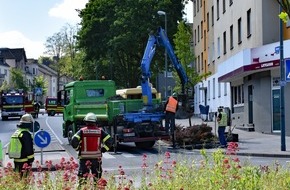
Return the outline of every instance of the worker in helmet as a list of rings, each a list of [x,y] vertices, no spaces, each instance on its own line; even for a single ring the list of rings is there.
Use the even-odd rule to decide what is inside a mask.
[[[32,129],[33,125],[33,118],[31,114],[26,114],[21,117],[20,122],[17,126],[17,129],[13,134],[10,139],[10,143],[8,149],[8,154],[10,158],[10,159],[14,159],[14,169],[16,172],[20,172],[20,174],[21,178],[24,174],[26,176],[31,167],[34,160],[34,156],[33,139],[31,132],[30,134],[30,129]]]
[[[94,175],[94,181],[97,182],[97,180],[101,178],[102,174],[102,154],[110,149],[112,145],[113,141],[110,135],[103,130],[97,123],[97,116],[93,113],[87,113],[83,121],[85,122],[85,127],[81,128],[72,138],[71,144],[74,149],[78,151],[79,163],[79,169],[78,173],[80,185],[84,183],[87,177],[90,172]]]

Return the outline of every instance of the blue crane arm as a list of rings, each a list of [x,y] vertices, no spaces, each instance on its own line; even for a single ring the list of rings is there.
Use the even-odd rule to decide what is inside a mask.
[[[152,95],[151,86],[149,80],[151,76],[150,67],[150,65],[156,50],[156,45],[164,47],[175,69],[176,70],[181,81],[182,89],[182,93],[184,93],[184,88],[185,84],[190,82],[183,68],[181,63],[178,60],[171,45],[167,36],[164,30],[160,27],[159,26],[157,35],[151,34],[149,36],[145,51],[141,62],[141,70],[142,74],[141,81],[142,93],[143,103],[145,107],[145,110],[149,110],[153,106],[152,99]]]
[[[182,66],[182,65],[177,58],[174,52],[173,47],[172,47],[168,38],[164,30],[160,26],[158,29],[158,37],[157,35],[158,43],[161,45],[166,49],[168,56],[169,56],[172,63],[181,81],[182,89],[182,93],[184,93],[184,88],[185,84],[190,82],[189,79],[186,74]]]
[[[142,59],[141,66],[141,70],[142,74],[141,81],[142,92],[143,104],[145,105],[145,109],[149,109],[152,108],[153,104],[152,103],[152,95],[151,86],[149,80],[149,79],[151,76],[150,67],[151,61],[155,53],[156,47],[156,38],[154,35],[150,34],[148,40],[146,48]]]

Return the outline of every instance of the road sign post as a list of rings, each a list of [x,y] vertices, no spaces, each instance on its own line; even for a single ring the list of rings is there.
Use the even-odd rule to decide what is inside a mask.
[[[41,129],[41,130],[36,133],[35,134],[34,139],[35,145],[41,148],[41,164],[43,164],[43,148],[47,147],[50,143],[51,141],[51,137],[49,133]]]

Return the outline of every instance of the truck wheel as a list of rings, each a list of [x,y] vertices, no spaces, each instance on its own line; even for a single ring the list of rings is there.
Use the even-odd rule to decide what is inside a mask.
[[[68,125],[67,137],[69,145],[70,143],[71,145],[72,138],[74,134],[73,133],[73,128],[71,124],[69,127]]]
[[[144,142],[135,142],[136,147],[141,148],[152,148],[154,146],[155,142],[156,141],[148,141]]]
[[[8,120],[8,117],[6,116],[2,116],[2,120],[4,121]]]
[[[50,115],[53,116],[55,115],[55,111],[53,111],[55,110],[51,111]]]

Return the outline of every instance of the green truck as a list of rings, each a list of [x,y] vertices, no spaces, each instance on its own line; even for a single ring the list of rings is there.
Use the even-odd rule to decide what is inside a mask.
[[[145,148],[149,148],[153,146],[157,140],[169,139],[170,137],[168,133],[166,133],[162,124],[162,120],[164,115],[163,110],[161,107],[161,99],[157,98],[153,99],[153,104],[154,110],[142,112],[143,105],[143,99],[125,99],[120,96],[116,95],[116,89],[115,82],[111,80],[80,80],[71,82],[65,85],[63,90],[58,92],[58,103],[64,102],[63,117],[63,137],[68,139],[70,144],[72,137],[80,128],[84,126],[83,119],[87,113],[92,112],[97,115],[98,122],[114,139],[115,149],[119,143],[134,142],[137,147]],[[142,118],[139,117],[141,112],[142,114]]]

